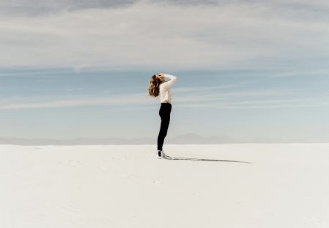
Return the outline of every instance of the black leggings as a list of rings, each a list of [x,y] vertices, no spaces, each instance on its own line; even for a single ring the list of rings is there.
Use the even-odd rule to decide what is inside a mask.
[[[161,103],[161,108],[160,106],[159,114],[161,118],[161,123],[160,130],[158,135],[157,144],[158,150],[162,150],[164,140],[167,134],[167,132],[170,120],[170,115],[172,107],[173,106],[169,103]]]

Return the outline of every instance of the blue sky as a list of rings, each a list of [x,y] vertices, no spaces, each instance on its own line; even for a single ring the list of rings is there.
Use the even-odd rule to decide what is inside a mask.
[[[106,1],[96,1],[92,3],[85,1],[68,1],[59,3],[51,0],[32,1],[2,1],[0,8],[0,47],[0,111],[1,137],[66,139],[80,137],[125,137],[129,138],[148,137],[157,137],[160,123],[158,99],[149,97],[147,93],[148,81],[153,74],[162,72],[175,75],[179,78],[172,89],[173,107],[168,137],[192,132],[206,137],[225,135],[238,140],[249,140],[260,137],[317,142],[329,142],[329,122],[327,118],[329,111],[329,69],[328,65],[329,53],[328,39],[329,35],[329,3],[319,0],[311,3],[295,0],[288,3],[281,1],[200,1]]]

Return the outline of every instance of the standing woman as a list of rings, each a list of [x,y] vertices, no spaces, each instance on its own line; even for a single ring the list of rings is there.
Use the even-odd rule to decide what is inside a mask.
[[[161,118],[161,122],[160,129],[157,140],[158,158],[163,158],[166,156],[163,151],[163,143],[166,136],[169,125],[170,119],[170,114],[172,109],[172,105],[171,92],[169,89],[177,80],[177,76],[176,78],[175,76],[168,74],[161,73],[157,75],[153,75],[150,81],[149,88],[148,88],[150,96],[155,97],[159,96],[161,105],[160,107],[159,114]],[[165,77],[170,79],[170,80],[166,82],[164,78],[166,78]]]

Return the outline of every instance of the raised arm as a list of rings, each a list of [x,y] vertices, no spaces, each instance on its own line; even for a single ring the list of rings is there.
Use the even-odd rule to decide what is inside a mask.
[[[162,84],[164,84],[164,86],[166,86],[168,88],[172,86],[177,80],[177,77],[169,74],[164,74],[163,73],[164,77],[170,78],[170,80]]]

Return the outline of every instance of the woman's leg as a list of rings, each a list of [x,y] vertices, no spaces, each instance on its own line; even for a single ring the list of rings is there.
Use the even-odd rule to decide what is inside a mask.
[[[159,114],[161,118],[161,122],[160,129],[158,136],[157,144],[158,148],[158,150],[162,150],[163,149],[163,145],[165,137],[166,137],[170,121],[171,105],[163,105],[160,107]]]

